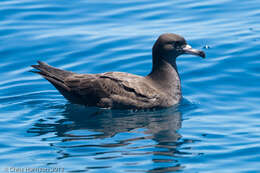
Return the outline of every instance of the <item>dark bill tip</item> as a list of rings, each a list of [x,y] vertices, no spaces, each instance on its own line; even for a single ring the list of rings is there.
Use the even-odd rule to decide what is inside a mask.
[[[203,58],[206,58],[206,55],[204,51],[199,50],[199,51],[198,55]]]
[[[183,48],[185,54],[190,54],[202,57],[203,58],[207,57],[206,56],[206,54],[204,53],[205,52],[200,50],[194,49],[189,45],[188,44],[184,46],[186,47]]]

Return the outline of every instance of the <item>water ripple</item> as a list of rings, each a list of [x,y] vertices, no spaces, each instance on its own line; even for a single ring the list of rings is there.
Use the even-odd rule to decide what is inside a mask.
[[[104,172],[130,171],[141,172],[217,172],[257,172],[259,159],[259,95],[259,46],[260,41],[259,32],[260,7],[257,1],[212,0],[208,1],[169,1],[159,2],[154,0],[128,1],[114,1],[105,2],[100,0],[80,1],[74,2],[62,1],[2,0],[0,8],[1,17],[0,28],[0,72],[0,112],[1,116],[0,153],[1,167],[64,167],[66,172],[85,172],[89,171]],[[151,71],[151,49],[156,38],[163,32],[173,32],[183,35],[194,48],[204,49],[208,57],[204,60],[190,56],[181,56],[177,61],[182,82],[183,101],[179,107],[165,110],[148,111],[116,111],[88,108],[70,104],[46,81],[29,71],[36,60],[41,60],[57,67],[81,73],[99,73],[107,71],[122,71],[145,75]]]

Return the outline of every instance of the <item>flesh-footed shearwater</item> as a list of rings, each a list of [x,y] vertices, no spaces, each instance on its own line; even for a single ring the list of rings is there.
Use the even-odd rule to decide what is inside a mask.
[[[183,37],[179,35],[170,33],[166,33],[159,36],[152,49],[152,71],[145,77],[122,72],[110,72],[95,74],[79,74],[72,72],[59,69],[42,62],[38,61],[38,65],[32,65],[32,67],[40,71],[34,71],[42,76],[55,86],[58,91],[67,99],[73,103],[82,104],[88,106],[92,106],[104,108],[125,109],[163,108],[172,106],[180,102],[182,97],[181,90],[181,85],[176,63],[176,59],[179,55],[186,54],[191,54],[205,58],[205,54],[203,51],[194,49],[189,45],[188,45]]]

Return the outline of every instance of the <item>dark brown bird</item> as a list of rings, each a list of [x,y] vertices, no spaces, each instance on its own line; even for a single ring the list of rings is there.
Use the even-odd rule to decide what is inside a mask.
[[[179,55],[186,54],[193,54],[205,58],[205,52],[191,48],[186,42],[183,37],[175,34],[167,33],[161,35],[154,44],[152,51],[153,63],[151,72],[145,77],[122,72],[111,72],[96,74],[79,74],[59,69],[48,65],[48,64],[38,61],[39,65],[33,65],[31,66],[40,71],[34,71],[41,75],[55,86],[64,97],[73,103],[82,104],[88,106],[94,106],[104,108],[129,109],[160,108],[169,107],[178,103],[179,103],[182,97],[180,80],[176,64],[176,59]]]

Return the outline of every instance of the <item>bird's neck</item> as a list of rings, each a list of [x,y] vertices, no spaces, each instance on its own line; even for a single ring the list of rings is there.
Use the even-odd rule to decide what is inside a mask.
[[[167,61],[163,58],[159,57],[153,57],[153,64],[152,71],[146,76],[150,79],[163,91],[167,92],[166,93],[171,95],[175,97],[177,95],[181,96],[181,89],[180,80],[177,68],[176,62],[176,58],[170,58],[174,61]]]

